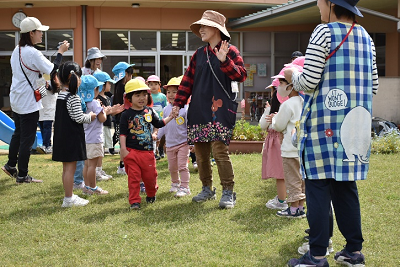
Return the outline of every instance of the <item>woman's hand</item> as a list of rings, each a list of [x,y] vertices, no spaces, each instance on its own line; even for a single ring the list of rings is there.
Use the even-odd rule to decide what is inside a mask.
[[[222,63],[226,61],[226,56],[229,50],[228,44],[229,45],[228,41],[224,40],[221,43],[220,49],[214,48],[214,51],[217,57],[220,61]]]
[[[68,50],[70,46],[70,43],[68,41],[64,40],[62,44],[60,46],[58,50],[58,53],[62,54]]]

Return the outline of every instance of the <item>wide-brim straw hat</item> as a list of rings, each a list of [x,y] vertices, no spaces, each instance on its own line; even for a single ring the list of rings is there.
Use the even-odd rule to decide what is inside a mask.
[[[226,28],[225,23],[226,19],[224,15],[223,15],[218,12],[211,10],[206,10],[203,14],[201,19],[191,24],[190,27],[191,31],[196,35],[201,38],[201,36],[199,32],[201,25],[203,25],[213,27],[219,29],[223,35],[224,34],[228,39],[229,42],[230,38],[230,35]]]

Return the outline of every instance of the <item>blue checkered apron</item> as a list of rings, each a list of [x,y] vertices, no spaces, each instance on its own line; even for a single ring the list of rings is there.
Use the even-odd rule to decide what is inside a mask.
[[[353,181],[366,179],[369,165],[371,134],[372,94],[373,80],[372,75],[373,63],[372,40],[364,28],[357,24],[348,38],[340,48],[326,63],[322,77],[317,89],[305,95],[304,108],[300,123],[299,153],[303,177],[307,179],[334,179],[338,181]],[[331,34],[331,51],[339,45],[349,30],[351,25],[339,23],[328,23]]]

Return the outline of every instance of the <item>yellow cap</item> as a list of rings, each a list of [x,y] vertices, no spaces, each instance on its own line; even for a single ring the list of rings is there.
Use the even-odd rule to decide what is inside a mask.
[[[171,78],[167,84],[168,85],[164,85],[163,88],[166,89],[170,86],[179,86],[182,80],[183,76],[184,75],[180,75],[182,76],[176,77]]]
[[[146,84],[146,83],[139,79],[132,79],[126,83],[125,86],[125,92],[126,94],[134,91],[141,91],[143,90],[150,91],[150,89]]]

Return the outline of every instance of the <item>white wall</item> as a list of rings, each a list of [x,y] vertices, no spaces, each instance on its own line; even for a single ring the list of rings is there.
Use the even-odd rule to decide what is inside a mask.
[[[379,77],[379,87],[377,95],[373,99],[373,116],[380,117],[393,122],[400,125],[400,78]]]

